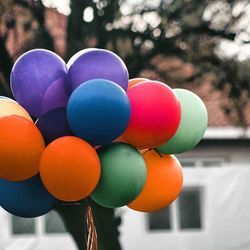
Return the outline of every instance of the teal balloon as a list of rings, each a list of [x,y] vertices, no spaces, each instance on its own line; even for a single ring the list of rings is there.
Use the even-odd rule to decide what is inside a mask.
[[[158,147],[157,150],[162,153],[169,154],[175,154],[182,153],[186,151],[190,150],[196,146],[202,138],[206,130],[208,121],[208,116],[206,108],[203,102],[197,95],[192,92],[185,89],[173,89],[179,100],[181,105],[181,120],[178,128],[176,132],[172,138],[164,144]]]
[[[111,208],[120,207],[128,204],[136,198],[142,190],[144,186],[146,179],[146,164],[142,156],[137,149],[127,144],[123,143],[112,143],[97,150],[101,163],[101,175],[100,180],[94,192],[90,195],[93,200],[100,205],[106,207]]]

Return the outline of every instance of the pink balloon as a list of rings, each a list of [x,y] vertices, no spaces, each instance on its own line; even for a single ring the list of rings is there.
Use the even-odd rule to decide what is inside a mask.
[[[127,93],[131,104],[131,117],[127,128],[121,138],[130,144],[140,149],[152,148],[167,142],[175,133],[179,125],[181,116],[181,108],[177,97],[171,88],[165,84],[160,82],[148,80],[138,84],[132,88],[129,89]]]

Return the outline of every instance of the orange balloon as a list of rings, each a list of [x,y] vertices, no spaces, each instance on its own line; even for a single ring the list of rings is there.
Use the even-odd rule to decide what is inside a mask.
[[[16,115],[21,116],[31,121],[32,121],[32,119],[28,113],[23,107],[13,100],[11,99],[0,99],[0,118],[5,116]]]
[[[38,173],[40,157],[45,147],[45,144],[42,136],[40,132],[34,123],[20,116],[13,115],[0,118],[0,178],[1,178],[13,181],[19,181],[27,179],[33,176]]]
[[[99,181],[101,169],[99,157],[93,147],[82,139],[72,136],[66,136],[57,139],[50,143],[43,152],[40,163],[40,173],[42,181],[45,186],[50,193],[57,198],[64,201],[75,201],[80,200],[88,196],[94,189]]]
[[[162,154],[161,157],[155,150],[151,150],[146,152],[143,156],[147,166],[147,177],[145,185],[142,191],[136,199],[127,206],[134,210],[142,212],[152,212],[157,211],[166,207],[172,203],[178,196],[181,191],[183,183],[183,173],[182,168],[179,162],[175,156],[171,155]]]
[[[128,89],[141,82],[149,80],[145,78],[132,78],[134,79],[130,79],[128,83]]]

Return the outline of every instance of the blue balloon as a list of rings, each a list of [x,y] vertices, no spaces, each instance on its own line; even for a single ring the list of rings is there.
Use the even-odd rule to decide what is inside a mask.
[[[130,116],[130,103],[126,92],[118,85],[111,81],[103,79],[93,79],[82,84],[76,88],[70,97],[67,107],[67,115],[70,127],[75,134],[93,145],[103,145],[111,142],[121,135],[127,127]]]
[[[16,181],[11,181],[0,179],[0,204],[5,210],[14,215],[21,217],[28,218],[37,217],[43,215],[47,213],[54,208],[57,201],[45,188],[42,183],[39,175],[37,175],[27,180],[15,182]]]
[[[54,140],[60,137],[65,136],[72,135],[72,132],[68,124],[66,113],[66,108],[57,108],[59,109],[54,109],[46,113],[39,118],[36,122],[36,126],[38,127],[42,134],[44,138],[46,145],[47,145]]]

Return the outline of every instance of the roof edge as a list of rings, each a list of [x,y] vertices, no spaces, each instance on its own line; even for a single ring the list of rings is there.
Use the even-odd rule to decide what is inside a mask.
[[[238,127],[229,126],[225,127],[208,127],[204,135],[203,139],[250,139],[250,126],[246,127]]]

